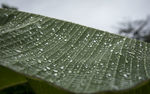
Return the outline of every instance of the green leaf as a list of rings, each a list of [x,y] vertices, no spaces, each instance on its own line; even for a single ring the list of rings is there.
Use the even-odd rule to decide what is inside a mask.
[[[22,84],[14,85],[14,86],[6,88],[0,91],[0,94],[35,94],[32,89],[28,83],[24,83]],[[10,80],[10,79],[9,78],[9,80]]]
[[[23,75],[28,78],[28,81],[35,92],[41,94],[44,92],[44,94],[55,93],[61,93],[65,94],[70,93],[85,93],[120,94],[146,94],[150,93],[149,87],[150,69],[150,44],[130,39],[99,30],[64,21],[33,14],[13,10],[1,9],[0,10],[0,65],[8,68]]]
[[[13,72],[10,70],[4,67],[0,66],[0,90],[1,90],[5,88],[6,88],[20,84],[26,83],[27,82],[26,78],[14,72]]]

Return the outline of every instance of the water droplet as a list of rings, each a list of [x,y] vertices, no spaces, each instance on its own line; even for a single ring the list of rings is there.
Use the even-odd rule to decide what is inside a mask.
[[[38,60],[38,63],[41,63],[41,60]]]
[[[40,30],[41,27],[40,24],[37,24],[37,26]]]
[[[32,40],[34,38],[30,36],[29,38]]]
[[[6,13],[3,15],[8,16],[8,14]]]
[[[60,69],[64,69],[64,66],[61,66]]]
[[[140,76],[137,78],[140,80],[143,78]]]
[[[75,66],[78,68],[79,68],[79,65]]]
[[[46,67],[47,70],[50,70],[50,67]]]
[[[96,36],[99,36],[99,34],[96,34]]]
[[[129,77],[130,73],[127,73],[125,74],[122,75],[126,78]]]
[[[43,51],[42,47],[40,50],[41,51]]]
[[[46,42],[45,45],[48,45],[48,42]]]
[[[129,54],[134,54],[132,55],[136,54],[134,52],[130,52],[128,51]]]
[[[88,68],[88,65],[85,65],[85,68]]]
[[[55,67],[56,65],[57,64],[52,65]]]
[[[43,35],[43,32],[41,32],[39,33]]]
[[[58,72],[58,70],[53,70],[54,72]]]
[[[113,50],[109,50],[112,52],[113,52]]]
[[[109,44],[110,48],[112,45],[113,44]]]
[[[105,75],[108,77],[110,77],[112,75],[109,73]]]
[[[140,42],[140,47],[142,47],[142,44]]]
[[[19,53],[22,51],[18,50],[14,50]]]
[[[40,38],[35,39],[38,41],[39,39]]]
[[[29,32],[29,34],[32,34],[32,32]],[[30,28],[32,29],[31,26]]]
[[[52,60],[48,60],[49,64],[51,61]]]
[[[72,56],[69,55],[66,57],[70,58]]]
[[[96,42],[96,40],[92,41],[95,42]]]
[[[69,69],[68,73],[72,73],[71,69],[70,71]]]
[[[67,39],[63,40],[66,41],[67,41]]]
[[[57,76],[59,74],[55,73],[54,72],[54,76]]]
[[[72,60],[71,58],[70,62],[74,61]]]
[[[53,31],[56,31],[54,30],[56,29],[52,28]]]
[[[123,38],[124,42],[126,39],[127,38]]]
[[[87,34],[87,38],[88,37],[91,35]]]
[[[103,66],[103,63],[100,63],[101,66]]]
[[[73,47],[73,45],[70,46]]]
[[[47,69],[45,68],[42,69],[45,71],[47,71]]]
[[[47,58],[43,57],[46,62]]]
[[[116,43],[119,44],[119,42]]]
[[[91,47],[92,47],[92,45],[88,46]]]
[[[13,17],[16,18],[16,16]]]
[[[127,74],[123,74],[123,75],[126,79],[128,76]]]
[[[42,19],[38,20],[42,22],[44,20]]]

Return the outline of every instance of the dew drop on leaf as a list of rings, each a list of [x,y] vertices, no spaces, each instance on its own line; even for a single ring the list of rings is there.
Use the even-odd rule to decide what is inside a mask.
[[[30,34],[32,34],[31,30],[29,33]],[[32,29],[32,28],[31,27],[31,29]]]
[[[92,41],[95,42],[96,42],[96,40]]]
[[[42,19],[38,20],[41,22],[44,20]]]
[[[54,72],[58,72],[58,70],[53,70]]]
[[[40,24],[37,24],[37,26],[40,30],[41,27]]]
[[[137,78],[140,80],[143,78],[140,76]]]
[[[18,50],[14,50],[19,53],[22,51]]]
[[[47,71],[47,69],[45,68],[43,68],[43,71]]]
[[[73,47],[73,45],[70,46]]]
[[[38,41],[39,39],[40,38],[35,39]]]
[[[112,52],[113,52],[113,50],[109,50]]]
[[[123,75],[126,79],[128,76],[127,74],[123,74]]]
[[[70,62],[74,61],[72,60],[71,58]]]
[[[96,36],[99,36],[99,34],[96,34]]]
[[[109,73],[106,74],[107,77],[111,77],[111,74]]]
[[[38,63],[41,63],[41,60],[38,60]]]
[[[103,63],[100,63],[101,66],[103,66]]]
[[[59,74],[55,73],[54,72],[54,76],[57,76]]]
[[[42,47],[40,50],[41,51],[43,51]]]
[[[41,35],[43,35],[43,32],[40,32]]]
[[[50,67],[46,67],[47,70],[50,70]]]
[[[56,65],[57,64],[52,65],[55,67]]]
[[[45,45],[48,45],[48,42],[46,42]]]
[[[51,61],[52,60],[48,60],[49,64]]]
[[[66,41],[67,41],[67,39],[63,40]]]
[[[68,73],[72,73],[71,69],[70,71],[69,69]]]
[[[112,45],[113,44],[109,44],[110,48]]]
[[[64,69],[64,66],[61,66],[60,69]]]
[[[53,29],[52,27],[52,31],[55,31],[54,27]]]

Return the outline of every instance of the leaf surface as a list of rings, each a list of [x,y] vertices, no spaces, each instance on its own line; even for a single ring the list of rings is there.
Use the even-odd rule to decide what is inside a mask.
[[[109,33],[73,23],[55,19],[33,14],[12,10],[0,9],[0,58],[0,65],[11,69],[22,74],[30,78],[37,78],[42,80],[55,87],[55,89],[59,88],[63,91],[66,91],[76,93],[92,93],[108,91],[117,91],[129,89],[144,81],[147,81],[150,77],[150,44],[127,38]]]

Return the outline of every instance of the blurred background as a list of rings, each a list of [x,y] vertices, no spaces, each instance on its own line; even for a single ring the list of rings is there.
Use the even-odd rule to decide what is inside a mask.
[[[69,21],[83,25],[84,25],[98,29],[109,32],[117,34],[144,41],[149,42],[150,42],[150,10],[149,12],[150,6],[150,0],[0,0],[0,7],[5,8],[11,8],[32,13],[34,13],[47,16]]]

